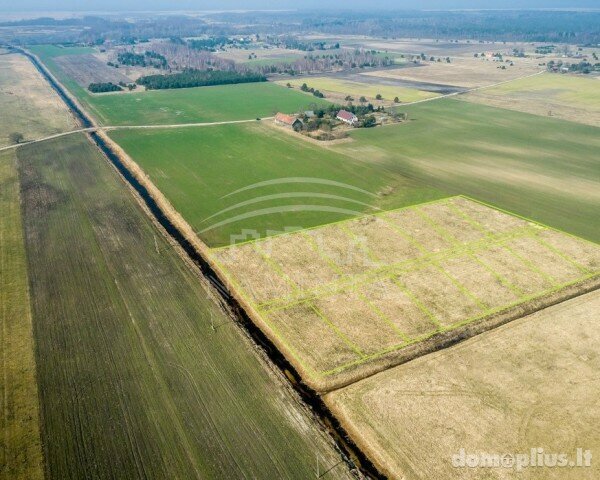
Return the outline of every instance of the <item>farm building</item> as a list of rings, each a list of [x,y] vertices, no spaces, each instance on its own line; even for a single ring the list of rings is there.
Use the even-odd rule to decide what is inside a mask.
[[[296,131],[301,130],[304,124],[301,120],[294,116],[281,113],[278,113],[275,117],[275,123],[279,125],[289,127]]]
[[[337,115],[336,118],[341,121],[353,126],[354,125],[358,122],[358,119],[356,115],[352,113],[345,110],[340,110]]]

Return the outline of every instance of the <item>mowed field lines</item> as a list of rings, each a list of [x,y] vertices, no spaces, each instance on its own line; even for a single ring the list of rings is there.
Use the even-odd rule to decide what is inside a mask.
[[[426,204],[364,217],[317,228],[213,250],[214,259],[258,322],[282,349],[315,389],[322,391],[334,389],[439,347],[446,342],[469,336],[600,285],[600,249],[597,245],[500,211],[463,197],[455,197]]]
[[[13,151],[0,154],[0,361],[0,480],[34,480],[43,478],[42,449],[40,441],[38,399],[31,314],[27,275],[27,265],[22,226],[19,197],[19,184]]]
[[[600,242],[600,228],[597,220],[600,203],[598,156],[600,149],[600,131],[597,127],[448,99],[442,99],[427,103],[398,108],[408,114],[410,121],[380,128],[355,130],[351,134],[354,142],[336,145],[331,148],[359,160],[374,163],[455,195],[464,194],[593,241]]]
[[[179,129],[114,131],[109,134],[142,169],[204,241],[212,247],[227,245],[242,234],[252,238],[286,230],[311,227],[344,219],[367,212],[410,205],[443,197],[440,191],[391,171],[383,165],[355,160],[271,128],[261,122],[246,124],[210,126],[197,129]]]
[[[280,377],[270,370],[235,323],[217,307],[200,280],[150,222],[112,168],[84,136],[78,135],[19,148],[18,156],[37,355],[43,441],[47,478],[313,478],[317,454],[321,465],[334,466],[341,460],[327,435],[321,431]],[[331,474],[343,478],[347,475],[343,462]]]

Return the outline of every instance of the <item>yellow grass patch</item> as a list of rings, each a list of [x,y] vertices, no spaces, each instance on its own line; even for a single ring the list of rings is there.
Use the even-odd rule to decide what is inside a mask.
[[[212,250],[216,262],[225,266],[228,280],[254,311],[269,336],[280,345],[310,385],[321,391],[337,388],[431,350],[452,339],[470,336],[587,289],[600,282],[600,248],[596,245],[462,197],[455,197],[426,204],[367,216],[321,227]]]

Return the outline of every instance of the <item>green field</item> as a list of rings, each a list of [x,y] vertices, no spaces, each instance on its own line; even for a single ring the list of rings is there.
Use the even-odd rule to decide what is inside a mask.
[[[38,402],[31,317],[27,275],[26,259],[19,199],[19,186],[14,151],[0,153],[0,239],[0,479],[15,479],[31,480],[43,478],[42,451],[40,440]]]
[[[21,147],[17,152],[22,195],[24,227],[31,291],[44,449],[47,478],[313,478],[317,454],[323,471],[341,461],[326,437],[287,389],[285,380],[273,374],[254,351],[253,346],[237,325],[218,307],[201,281],[151,223],[116,174],[84,136],[74,136]],[[347,474],[343,462],[329,474],[343,479]]]
[[[232,241],[231,236],[248,229],[247,235],[277,233],[287,228],[310,227],[348,218],[378,208],[386,209],[419,203],[444,196],[442,192],[407,178],[387,168],[384,164],[352,159],[258,123],[253,124],[212,126],[195,129],[182,129],[115,131],[110,134],[149,175],[151,179],[190,224],[210,246],[226,245]],[[292,178],[291,181],[261,186],[227,196],[235,191],[258,183]],[[353,189],[325,183],[321,181],[338,182],[349,185]],[[318,179],[304,181],[297,178]],[[355,189],[364,189],[367,193]]]
[[[53,58],[58,55],[56,47],[41,46],[30,48],[63,84],[102,125],[130,125],[177,124],[252,119],[258,117],[272,116],[279,111],[292,113],[307,108],[312,104],[322,104],[327,102],[316,98],[310,98],[303,94],[271,83],[245,84],[170,90],[153,91],[103,95],[92,95],[66,75]]]
[[[369,165],[375,164],[455,194],[464,194],[594,241],[600,242],[600,227],[598,223],[600,204],[598,154],[600,150],[600,130],[595,127],[517,112],[447,99],[401,108],[409,114],[410,122],[374,129],[352,132],[354,142],[338,145],[332,148]]]

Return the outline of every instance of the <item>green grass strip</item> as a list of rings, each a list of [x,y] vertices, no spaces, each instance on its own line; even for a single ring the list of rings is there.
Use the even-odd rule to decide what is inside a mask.
[[[556,279],[550,275],[543,271],[532,262],[528,259],[516,252],[509,246],[505,242],[500,246],[508,251],[512,255],[523,263],[529,267],[529,269],[539,274],[545,279],[552,285],[557,285]]]
[[[342,341],[352,350],[357,354],[362,357],[366,356],[365,355],[360,348],[347,338],[345,334],[332,322],[313,304],[309,304],[311,309],[321,318],[338,337]]]
[[[592,270],[580,264],[566,254],[562,252],[558,249],[554,247],[536,235],[532,235],[532,238],[544,247],[557,255],[579,270],[584,273],[592,273]]]
[[[255,251],[264,259],[268,266],[272,269],[274,274],[289,285],[295,293],[301,292],[301,290],[297,284],[283,271],[281,267],[266,254],[259,245],[254,245]]]

